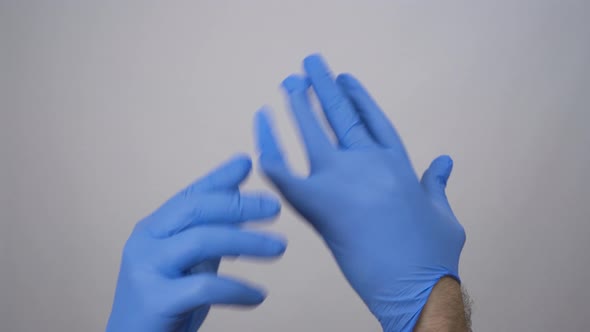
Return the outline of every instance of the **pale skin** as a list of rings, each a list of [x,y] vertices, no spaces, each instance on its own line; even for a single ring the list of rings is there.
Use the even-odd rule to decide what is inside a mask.
[[[423,310],[420,318],[414,330],[417,332],[466,332],[470,331],[466,308],[460,284],[454,279],[449,277],[443,277],[435,286]]]

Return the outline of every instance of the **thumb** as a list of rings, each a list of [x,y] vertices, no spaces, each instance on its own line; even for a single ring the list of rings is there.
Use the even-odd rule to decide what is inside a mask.
[[[264,109],[256,113],[255,120],[255,135],[256,143],[259,153],[259,160],[261,168],[264,174],[282,193],[297,183],[298,177],[293,174],[290,169],[281,150],[280,146],[272,128],[270,116],[267,111]]]
[[[194,182],[188,189],[188,191],[200,191],[202,192],[220,190],[229,190],[236,189],[246,178],[250,172],[252,163],[249,156],[244,154],[238,154],[215,169],[205,176]]]
[[[437,205],[442,207],[452,213],[451,208],[448,202],[445,191],[447,183],[453,168],[453,160],[447,155],[441,155],[432,161],[430,165],[423,175],[421,180],[421,184],[427,194]]]

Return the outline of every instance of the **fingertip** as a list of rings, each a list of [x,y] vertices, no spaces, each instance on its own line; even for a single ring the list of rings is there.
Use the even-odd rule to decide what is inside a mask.
[[[264,302],[267,296],[266,290],[256,287],[250,286],[246,286],[248,288],[242,296],[233,303],[227,303],[230,304],[235,304],[243,306],[255,306],[259,305]]]
[[[270,114],[270,112],[266,106],[263,106],[256,111],[254,116],[254,120],[255,132],[258,133],[261,129],[261,127],[269,122]]]
[[[357,81],[351,74],[347,73],[342,73],[338,75],[336,79],[337,83],[338,83],[347,88],[352,88],[358,86]]]
[[[252,161],[250,156],[246,153],[242,152],[237,152],[231,159],[230,163],[234,163],[240,166],[241,168],[250,170],[252,166]]]
[[[312,53],[304,58],[303,63],[303,64],[306,69],[311,69],[321,67],[325,67],[325,61],[323,57],[320,53]]]
[[[256,113],[255,117],[256,121],[258,127],[263,126],[267,129],[272,127],[273,121],[274,119],[272,110],[268,107],[264,106],[263,107],[259,109]]]
[[[309,86],[309,81],[307,78],[297,74],[293,74],[291,75],[290,75],[282,81],[281,85],[286,92],[289,93],[306,90]]]
[[[226,170],[225,176],[240,176],[241,182],[250,173],[252,166],[252,161],[249,155],[241,152],[234,155],[227,164],[229,166]]]
[[[433,179],[440,183],[445,187],[446,185],[451,173],[453,165],[453,161],[451,157],[447,155],[441,155],[433,160],[429,168],[432,179]]]
[[[283,235],[278,233],[265,233],[269,238],[283,248],[286,248],[288,242],[287,238]]]
[[[330,69],[323,57],[319,54],[312,54],[304,59],[303,64],[304,69],[307,75],[309,75],[312,81],[316,82],[316,80],[322,80],[328,78],[332,81],[332,74]]]
[[[278,214],[281,210],[281,205],[280,201],[276,198],[272,196],[265,195],[261,195],[260,200],[261,204],[261,209],[262,211],[270,216],[274,216]]]
[[[445,174],[448,176],[451,172],[454,164],[453,159],[448,155],[442,155],[438,157],[437,157],[435,161],[437,165],[443,172]]]
[[[288,244],[287,242],[282,242],[280,246],[278,248],[277,254],[279,255],[283,255],[285,252],[287,248]]]
[[[436,162],[441,164],[442,165],[452,166],[453,162],[452,158],[448,155],[444,154],[446,155],[441,155],[436,158],[435,160]]]
[[[254,297],[253,302],[254,305],[258,305],[264,302],[268,295],[268,293],[265,289],[259,288],[256,289],[256,290],[258,294]]]
[[[242,289],[242,295],[236,304],[244,305],[249,306],[255,306],[260,304],[265,301],[268,295],[267,290],[260,286],[251,284],[250,282],[242,281],[237,281]]]
[[[274,235],[269,236],[269,249],[272,255],[275,256],[279,256],[283,254],[286,250],[287,246],[287,242],[285,238],[281,236],[276,235],[272,234]]]
[[[256,112],[256,116],[265,116],[270,114],[271,113],[271,109],[270,106],[266,105],[262,105]]]

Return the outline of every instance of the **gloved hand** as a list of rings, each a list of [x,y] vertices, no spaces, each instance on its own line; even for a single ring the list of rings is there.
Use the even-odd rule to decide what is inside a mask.
[[[246,156],[238,156],[178,193],[150,215],[139,222],[125,245],[113,306],[106,331],[156,331],[160,332],[171,331],[194,332],[200,327],[212,304],[220,304],[252,306],[260,304],[266,296],[262,290],[232,278],[217,275],[218,260],[223,256],[239,256],[273,257],[283,254],[286,245],[284,240],[276,236],[240,229],[239,224],[246,221],[270,218],[278,214],[280,206],[277,200],[267,195],[240,193],[238,187],[251,171],[251,161]]]
[[[412,331],[433,287],[442,276],[451,276],[459,280],[458,271],[459,258],[465,239],[465,232],[453,214],[445,195],[445,188],[452,166],[451,158],[444,156],[435,159],[419,182],[401,140],[388,119],[357,80],[350,75],[340,75],[335,82],[320,56],[314,55],[305,59],[304,66],[307,77],[292,75],[282,82],[309,158],[310,172],[306,178],[293,174],[286,162],[275,138],[266,111],[259,112],[256,117],[256,130],[262,170],[290,204],[315,228],[325,241],[348,281],[380,322],[385,331]],[[336,138],[338,146],[334,146],[314,116],[308,97],[310,82],[313,87]]]

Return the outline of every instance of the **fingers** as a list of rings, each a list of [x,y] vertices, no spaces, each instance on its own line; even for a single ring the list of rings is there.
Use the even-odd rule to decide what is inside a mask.
[[[286,245],[285,240],[274,235],[242,230],[235,227],[203,226],[190,229],[162,241],[158,250],[157,265],[161,266],[164,270],[173,273],[181,273],[206,260],[226,256],[245,256],[266,258],[279,256],[285,251]]]
[[[370,133],[374,138],[376,142],[385,147],[396,149],[405,153],[405,149],[399,136],[390,121],[360,82],[350,74],[342,74],[337,77],[337,83],[346,95],[352,102]]]
[[[186,192],[197,191],[205,192],[203,191],[229,190],[236,189],[241,182],[245,180],[251,169],[251,159],[246,155],[236,155],[215,169],[205,176],[199,179],[185,189]]]
[[[266,295],[261,289],[231,278],[219,276],[212,274],[203,273],[189,276],[173,280],[168,295],[171,299],[171,312],[174,313],[191,311],[203,305],[221,304],[228,305],[235,305],[250,306],[257,305],[263,302]]]
[[[256,144],[260,154],[259,160],[263,172],[273,183],[280,190],[296,185],[299,180],[289,169],[273,131],[270,117],[265,109],[256,113],[255,118],[255,136]]]
[[[436,204],[438,206],[452,213],[452,211],[447,199],[445,191],[447,182],[452,171],[453,163],[452,159],[446,155],[442,155],[433,160],[430,166],[424,173],[421,180],[421,184],[426,192]]]
[[[327,119],[334,131],[340,145],[345,148],[361,146],[371,145],[373,141],[363,124],[359,116],[350,102],[339,86],[335,83],[327,66],[319,55],[311,55],[304,59],[304,68],[320,101]]]
[[[307,152],[309,157],[310,162],[312,169],[331,148],[331,144],[329,140],[313,112],[308,96],[309,81],[302,77],[295,75],[291,75],[284,80],[282,85],[288,96],[291,111],[296,121]]]
[[[268,219],[278,214],[280,210],[280,203],[276,198],[263,194],[245,194],[238,191],[215,193],[201,193],[185,190],[174,196],[145,220],[145,224],[155,237],[167,237],[194,226],[205,224],[236,223],[254,220]]]

